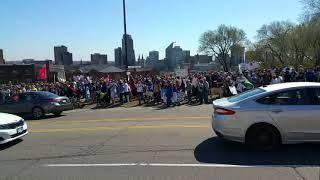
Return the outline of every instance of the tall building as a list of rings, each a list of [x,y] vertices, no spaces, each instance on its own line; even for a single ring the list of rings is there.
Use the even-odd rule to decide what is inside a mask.
[[[146,58],[145,63],[147,67],[155,68],[158,64],[159,58],[159,52],[157,51],[150,51],[149,54],[150,55]]]
[[[157,51],[150,51],[149,54],[149,59],[151,62],[155,62],[159,61],[159,52]]]
[[[170,71],[171,70],[172,70],[184,63],[190,58],[190,51],[185,51],[179,46],[174,46],[173,47],[174,43],[171,43],[166,49],[166,58],[167,65]]]
[[[178,65],[182,63],[183,61],[183,56],[184,54],[182,48],[179,46],[175,46],[173,49],[173,54],[172,58],[174,59],[176,65]]]
[[[119,47],[114,50],[115,64],[116,67],[121,68],[125,65],[124,64],[122,60],[122,51],[121,47]]]
[[[190,57],[188,62],[192,64],[208,64],[213,62],[213,56],[204,55],[200,55],[198,54],[194,56],[192,56]]]
[[[190,58],[190,50],[186,50],[182,51],[182,58],[183,58],[181,63],[187,63]]]
[[[127,63],[127,66],[135,66],[135,60],[136,62],[135,55],[133,41],[132,37],[130,37],[132,36],[127,34],[127,54],[128,52],[127,58],[127,62],[125,62],[126,60],[125,43],[125,35],[123,35],[122,44],[122,58],[124,62],[124,67]]]
[[[241,63],[244,63],[245,61],[245,47],[239,46],[233,46],[231,49],[231,66],[237,66]]]
[[[176,63],[173,58],[173,47],[174,43],[172,43],[166,48],[165,53],[165,59],[168,69],[174,69],[176,67]]]
[[[73,64],[73,60],[72,53],[68,52],[67,47],[65,46],[55,46],[54,48],[54,52],[55,64],[60,65],[71,65]]]
[[[91,54],[91,64],[99,65],[103,65],[108,63],[107,54],[103,54],[95,53],[96,54]]]
[[[0,49],[0,64],[5,64],[5,61],[3,57],[3,51],[4,50]]]

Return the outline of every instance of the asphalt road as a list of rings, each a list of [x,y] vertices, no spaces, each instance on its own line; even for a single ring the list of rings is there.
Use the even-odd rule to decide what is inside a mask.
[[[295,145],[285,146],[274,152],[252,152],[243,145],[218,139],[212,131],[210,124],[211,105],[201,106],[182,106],[164,110],[148,107],[119,108],[96,110],[78,110],[66,112],[61,117],[55,118],[49,115],[45,120],[28,121],[30,134],[21,140],[0,147],[0,179],[81,179],[148,180],[231,179],[288,180],[319,179],[320,145]]]

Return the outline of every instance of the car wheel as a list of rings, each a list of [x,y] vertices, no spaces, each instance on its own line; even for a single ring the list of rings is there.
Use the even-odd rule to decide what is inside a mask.
[[[62,110],[61,112],[58,112],[52,113],[56,116],[60,116],[62,114]]]
[[[258,125],[250,128],[247,134],[246,139],[246,144],[248,144],[252,149],[260,151],[268,151],[274,149],[275,149],[279,146],[281,142],[281,138],[279,133],[273,126],[269,125]]]
[[[39,107],[35,107],[34,109],[33,107],[32,114],[33,118],[38,119],[42,118],[44,116],[44,112],[43,109],[42,109]]]

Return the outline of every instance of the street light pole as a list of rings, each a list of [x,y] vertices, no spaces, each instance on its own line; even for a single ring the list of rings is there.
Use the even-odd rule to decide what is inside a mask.
[[[127,36],[126,21],[126,13],[125,0],[123,0],[123,8],[124,24],[124,33],[125,49],[125,69],[127,73],[128,70],[128,57],[127,42]]]

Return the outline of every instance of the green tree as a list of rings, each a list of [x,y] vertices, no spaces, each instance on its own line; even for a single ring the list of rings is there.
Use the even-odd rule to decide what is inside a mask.
[[[215,30],[210,30],[206,32],[203,33],[200,38],[200,42],[199,51],[204,53],[213,55],[218,62],[222,65],[224,71],[229,71],[231,67],[231,64],[229,56],[231,52],[231,48],[235,46],[242,45],[245,43],[246,39],[246,33],[242,30],[232,26],[221,25]]]

